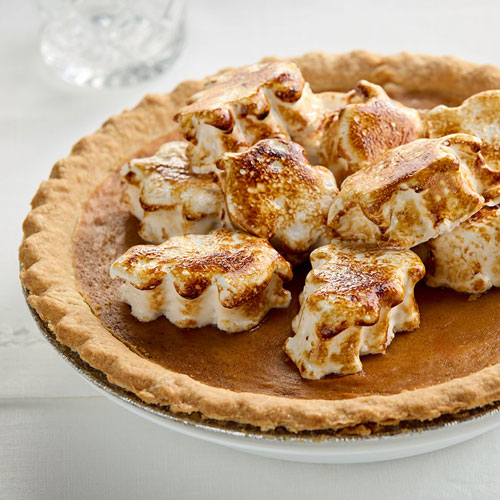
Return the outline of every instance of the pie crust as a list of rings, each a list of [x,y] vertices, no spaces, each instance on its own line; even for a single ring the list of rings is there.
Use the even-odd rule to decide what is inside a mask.
[[[465,376],[427,387],[390,395],[373,395],[334,400],[289,398],[249,392],[240,392],[204,384],[185,374],[173,372],[135,353],[106,329],[80,293],[72,261],[72,239],[81,214],[89,197],[103,180],[147,144],[167,135],[176,138],[173,116],[191,94],[202,89],[203,81],[188,81],[181,84],[170,93],[145,97],[138,106],[106,121],[97,132],[80,140],[72,149],[70,155],[54,164],[49,180],[43,182],[32,202],[32,209],[24,223],[24,238],[20,249],[21,281],[28,294],[28,303],[55,334],[58,340],[78,353],[83,360],[106,375],[109,381],[130,391],[146,402],[166,406],[175,412],[198,412],[204,417],[255,425],[265,430],[282,426],[291,431],[344,428],[366,423],[391,425],[404,420],[430,420],[443,415],[481,406],[500,400],[500,363]],[[362,79],[381,85],[394,98],[405,95],[405,104],[411,105],[412,96],[420,103],[456,105],[474,93],[500,87],[500,69],[488,65],[482,66],[447,57],[402,54],[383,56],[361,51],[338,55],[315,52],[294,59],[315,92],[331,90],[347,91]]]

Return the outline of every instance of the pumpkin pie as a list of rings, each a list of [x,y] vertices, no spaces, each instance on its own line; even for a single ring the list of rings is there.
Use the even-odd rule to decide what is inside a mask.
[[[420,162],[406,182],[415,184],[414,197],[428,208],[423,218],[415,218],[415,233],[426,231],[425,238],[441,237],[443,224],[456,231],[472,214],[498,202],[491,178],[497,175],[480,154],[483,138],[467,130],[446,130],[447,139],[426,132],[437,115],[428,111],[442,105],[455,110],[464,100],[477,93],[500,88],[500,70],[447,57],[402,54],[383,56],[360,51],[338,55],[312,53],[287,61],[268,60],[244,73],[232,70],[205,81],[185,81],[168,94],[148,95],[137,107],[107,120],[99,130],[76,143],[69,156],[55,163],[49,179],[41,184],[24,224],[24,238],[20,249],[21,277],[31,307],[61,343],[75,351],[85,362],[105,374],[108,380],[151,404],[168,407],[172,412],[196,413],[205,418],[249,424],[264,430],[284,428],[291,432],[339,429],[355,434],[408,421],[424,421],[500,401],[500,290],[494,288],[475,300],[450,288],[432,288],[419,281],[414,290],[420,318],[420,328],[393,336],[394,331],[415,329],[419,322],[412,289],[423,272],[419,258],[407,248],[422,241],[394,227],[389,233],[392,249],[373,249],[370,245],[383,243],[387,212],[397,213],[399,203],[388,204],[377,220],[367,217],[370,237],[361,242],[322,247],[313,252],[313,264],[324,268],[323,281],[310,278],[300,301],[310,267],[307,262],[292,269],[258,234],[250,237],[248,251],[232,268],[230,250],[215,262],[195,248],[206,235],[185,236],[190,216],[211,228],[229,224],[218,188],[224,189],[225,175],[241,183],[236,166],[245,162],[246,151],[268,156],[284,149],[285,167],[306,173],[320,162],[322,144],[340,144],[325,139],[342,109],[359,104],[346,97],[362,79],[371,82],[375,97],[359,98],[363,106],[387,106],[401,118],[400,142],[384,140],[388,150],[367,166],[363,156],[346,155],[342,176],[349,174],[336,197],[348,197],[350,205],[360,207],[367,192],[391,190],[401,197],[404,181],[396,176],[392,186],[370,185],[358,197],[352,179],[371,168],[391,168],[414,148],[426,150],[426,168]],[[152,255],[158,279],[140,284],[147,293],[172,281],[175,273],[186,300],[196,300],[196,285],[212,287],[226,267],[244,276],[213,295],[220,300],[241,300],[248,285],[262,308],[255,312],[255,322],[268,310],[266,318],[251,330],[228,334],[209,324],[225,320],[215,314],[202,327],[190,328],[198,316],[188,309],[177,326],[163,315],[165,304],[155,305],[157,318],[146,323],[136,318],[123,300],[122,280],[113,280],[108,269],[117,260],[116,273],[126,280],[140,279],[144,255]],[[304,378],[282,347],[285,342],[292,356],[307,358],[307,348],[296,346],[314,324],[324,342],[336,338],[327,318],[301,311],[306,328],[294,319],[323,285],[331,292],[326,301],[344,300],[343,314],[350,322],[359,350],[350,358],[358,370],[356,354],[365,354],[361,372]],[[314,220],[327,217],[321,197],[336,195],[337,187],[324,168],[319,170],[304,184],[294,183],[294,207],[305,199],[314,237],[305,240],[309,251],[320,238]],[[368,312],[380,311],[364,326],[348,308],[344,291],[331,289],[341,259],[348,260],[352,273],[365,278],[362,287]],[[466,204],[460,196],[456,211],[434,202],[433,186],[448,170],[433,167],[447,165],[459,192],[468,182]],[[182,238],[177,259],[146,245],[145,239]],[[194,283],[183,280],[180,262],[192,251],[191,265],[210,269]],[[341,220],[353,213],[336,208],[329,215],[330,228],[342,237]],[[163,212],[172,218],[173,233],[169,225],[146,218],[146,212]],[[283,241],[288,241],[286,218],[271,226]],[[156,182],[174,201],[171,205],[155,200]],[[237,229],[216,229],[217,238],[239,239]],[[237,224],[252,232],[252,215],[244,214]],[[170,175],[162,176],[162,168],[174,173],[185,182],[180,191]],[[257,254],[263,263],[246,276],[247,265]],[[206,191],[210,199],[184,196],[190,189]],[[300,143],[309,155],[307,160],[290,141]],[[336,166],[341,155],[336,145],[331,156]],[[271,172],[263,164],[263,175],[278,175],[280,167]],[[268,193],[261,205],[278,202]],[[390,286],[376,288],[381,275]],[[311,209],[310,197],[315,195],[318,209]],[[428,191],[418,189],[430,178]],[[398,158],[391,157],[398,148],[404,148]],[[437,230],[428,232],[430,218]],[[188,140],[177,148],[171,143]],[[255,145],[264,139],[265,149]]]

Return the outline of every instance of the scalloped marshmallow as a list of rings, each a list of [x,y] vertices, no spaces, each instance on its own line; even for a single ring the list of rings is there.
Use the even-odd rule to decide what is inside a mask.
[[[153,157],[134,159],[122,169],[121,175],[126,187],[123,199],[132,214],[140,220],[139,233],[144,240],[154,243],[160,243],[173,236],[188,234],[205,234],[211,230],[223,225],[221,218],[224,206],[224,198],[219,186],[210,175],[193,174],[186,153],[188,143],[183,141],[173,141],[163,145]]]
[[[291,266],[266,240],[227,229],[217,229],[206,235],[176,236],[157,246],[145,245],[132,247],[111,265],[111,277],[123,279],[122,299],[131,306],[133,315],[141,321],[151,321],[163,315],[179,328],[191,328],[213,325],[226,332],[236,332],[248,330],[259,324],[270,309],[288,307],[291,297],[290,292],[283,288],[283,282],[292,279]]]
[[[292,324],[295,335],[285,341],[284,350],[298,368],[302,377],[308,379],[318,379],[329,374],[351,374],[362,370],[360,355],[380,353],[385,353],[396,332],[418,329],[420,319],[418,307],[414,298],[414,285],[425,275],[425,268],[416,254],[409,250],[381,249],[369,246],[336,241],[312,251],[311,258],[312,269],[307,277],[304,289],[300,296],[300,309]]]
[[[482,141],[478,138],[467,134],[456,134],[437,139],[420,139],[389,151],[380,161],[357,172],[346,179],[330,209],[328,223],[336,235],[346,240],[373,243],[401,248],[409,248],[449,231],[486,205],[496,205],[500,200],[500,172],[493,170],[486,165],[481,154]]]
[[[221,178],[223,182],[227,209],[232,223],[253,234],[271,241],[289,259],[295,263],[307,258],[307,252],[314,247],[329,241],[330,231],[327,225],[328,211],[333,200],[338,192],[334,176],[328,169],[320,166],[311,166],[302,147],[294,142],[281,139],[264,139],[242,153],[227,153],[216,163],[223,172]]]
[[[339,185],[347,177],[360,169],[377,161],[389,150],[417,139],[422,136],[422,125],[420,117],[416,110],[405,106],[389,98],[383,88],[378,85],[362,80],[355,87],[346,97],[346,104],[336,113],[332,114],[326,125],[321,144],[320,161],[333,171]]]
[[[500,206],[494,207],[484,207],[470,218],[460,224],[451,231],[431,240],[427,244],[428,249],[427,264],[426,284],[433,287],[445,286],[460,292],[475,293],[484,293],[493,286],[500,286]]]
[[[433,138],[455,133],[467,133],[478,137],[483,140],[482,154],[489,167],[500,170],[500,90],[490,90],[473,95],[465,100],[460,106],[450,108],[444,105],[440,105],[429,111],[422,112],[427,137]]]
[[[215,161],[225,152],[235,152],[246,148],[265,138],[272,137],[292,138],[303,145],[314,160],[317,159],[325,118],[343,104],[345,94],[333,92],[314,94],[295,63],[281,62],[273,62],[253,65],[226,71],[212,78],[206,88],[192,97],[189,104],[181,109],[175,117],[185,138],[193,144],[189,151],[194,171],[198,173],[217,172]]]

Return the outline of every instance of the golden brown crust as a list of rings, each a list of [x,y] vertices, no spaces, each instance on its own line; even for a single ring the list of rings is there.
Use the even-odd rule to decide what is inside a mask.
[[[432,419],[444,414],[475,407],[500,399],[500,365],[491,366],[467,377],[453,380],[435,386],[390,396],[372,396],[336,401],[291,399],[250,393],[239,393],[202,384],[185,375],[169,371],[134,353],[109,332],[92,312],[77,289],[72,262],[71,241],[81,210],[89,196],[106,174],[122,165],[131,155],[145,144],[174,129],[173,116],[189,96],[202,88],[201,82],[186,82],[167,95],[148,96],[135,108],[109,120],[95,133],[77,142],[68,157],[57,162],[48,181],[43,182],[32,202],[32,210],[24,222],[24,239],[20,249],[21,279],[29,294],[28,302],[55,333],[59,341],[73,349],[89,364],[105,373],[110,381],[134,393],[147,402],[168,405],[174,411],[192,412],[198,411],[211,418],[251,423],[265,429],[283,426],[291,430],[338,428],[369,422],[390,423],[414,419]],[[383,85],[393,95],[402,89],[418,94],[447,94],[452,97],[441,102],[456,104],[473,93],[500,87],[500,69],[490,66],[479,66],[453,58],[402,54],[386,57],[360,51],[342,55],[310,54],[294,59],[315,90],[347,90],[362,78]]]
[[[500,68],[492,65],[480,65],[462,60],[452,56],[438,56],[419,54],[411,54],[404,52],[388,56],[376,54],[362,50],[341,54],[326,54],[322,52],[313,52],[289,59],[299,65],[305,80],[309,82],[313,91],[318,92],[333,90],[338,91],[347,91],[352,89],[357,82],[364,79],[384,87],[391,97],[397,98],[398,93],[421,95],[438,95],[442,103],[452,102],[459,103],[468,97],[479,92],[500,87]],[[267,58],[266,60],[276,60],[276,58]]]

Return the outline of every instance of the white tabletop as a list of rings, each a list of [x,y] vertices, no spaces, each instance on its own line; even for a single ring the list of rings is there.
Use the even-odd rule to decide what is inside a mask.
[[[185,78],[203,76],[225,66],[254,62],[267,54],[290,56],[317,49],[338,53],[360,47],[388,54],[399,50],[456,55],[470,60],[500,64],[497,35],[500,3],[483,1],[481,7],[468,1],[441,2],[425,0],[407,5],[399,1],[320,2],[222,1],[191,1],[188,12],[187,44],[172,68],[159,78],[130,89],[97,91],[69,86],[48,75],[39,59],[37,41],[37,15],[34,3],[26,1],[0,3],[0,131],[2,148],[1,205],[0,213],[2,232],[0,303],[0,499],[61,499],[212,498],[216,499],[249,498],[312,498],[496,499],[500,497],[500,429],[454,447],[414,458],[374,464],[334,466],[287,463],[255,457],[172,433],[125,411],[104,398],[82,380],[41,337],[24,304],[18,280],[17,249],[21,239],[21,224],[39,182],[48,176],[51,164],[68,153],[73,142],[96,129],[105,118],[137,103],[145,92],[166,91]]]

